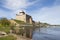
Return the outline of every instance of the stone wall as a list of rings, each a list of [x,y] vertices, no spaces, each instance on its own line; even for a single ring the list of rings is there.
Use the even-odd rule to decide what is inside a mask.
[[[26,12],[19,12],[19,14],[16,14],[16,20],[20,20],[26,22],[24,23],[28,23],[32,24],[32,20],[33,21],[31,16],[27,14],[24,13]]]

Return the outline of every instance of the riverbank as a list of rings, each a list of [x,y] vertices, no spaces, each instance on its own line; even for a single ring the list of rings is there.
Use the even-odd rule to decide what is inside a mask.
[[[16,40],[33,40],[31,39],[21,35],[11,34],[9,35],[14,35],[12,36],[16,37]]]
[[[17,38],[17,40],[32,40],[32,39],[24,37],[25,36],[18,35]]]

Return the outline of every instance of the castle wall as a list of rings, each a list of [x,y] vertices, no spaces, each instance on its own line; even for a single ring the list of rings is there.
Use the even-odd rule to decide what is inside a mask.
[[[16,15],[16,19],[19,20],[26,22],[26,15],[25,14],[23,15]]]
[[[26,12],[21,11],[23,12],[18,12],[20,13],[16,15],[16,19],[19,20],[26,22],[24,23],[28,23],[32,24],[32,20],[33,21],[31,16],[27,14],[24,13]]]
[[[32,24],[32,18],[29,19],[30,24]]]
[[[32,24],[32,20],[31,16],[26,14],[26,22]]]

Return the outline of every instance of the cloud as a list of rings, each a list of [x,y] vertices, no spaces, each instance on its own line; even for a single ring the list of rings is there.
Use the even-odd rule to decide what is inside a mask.
[[[0,14],[1,16],[10,17],[11,18],[12,17],[12,18],[15,18],[15,14],[18,13],[21,9],[25,11],[29,11],[29,13],[28,14],[30,14],[33,18],[35,21],[47,22],[47,23],[51,23],[51,24],[60,24],[60,18],[59,17],[60,17],[60,0],[54,0],[52,1],[52,0],[34,0],[34,1],[32,1],[31,2],[27,0],[7,0],[5,1],[3,0],[2,2],[0,2],[1,3],[0,6],[2,5],[3,7],[5,7],[5,9],[3,8],[3,10],[1,10],[2,9],[1,7],[0,8],[1,8],[0,10]],[[9,12],[9,11],[3,11],[8,9],[9,10],[10,9],[10,10],[13,10],[12,12]],[[26,10],[26,9],[29,9],[29,10]],[[30,6],[31,8],[29,8]],[[31,10],[30,12],[29,10]],[[50,6],[48,7],[48,6]],[[3,2],[4,1],[4,2]]]
[[[31,15],[35,21],[48,22],[46,23],[55,24],[60,24],[60,0],[55,0],[53,4],[54,5],[47,7],[49,6],[44,6],[38,9],[31,12]]]
[[[3,18],[3,15],[5,17],[9,17],[14,18],[16,14],[17,13],[21,10],[27,11],[24,9],[27,8],[27,7],[32,5],[36,3],[37,1],[38,0],[30,2],[27,0],[2,0],[0,1],[1,5],[0,3],[1,6],[0,7],[1,11],[0,9],[0,14]],[[7,10],[12,10],[10,11]],[[11,16],[8,16],[9,15]]]
[[[4,5],[8,8],[13,9],[18,9],[20,6],[20,8],[24,8],[25,7],[27,3],[26,4],[27,0],[5,0],[8,2]]]
[[[42,9],[34,10],[36,11],[31,13],[36,13],[32,15],[34,19],[34,20],[38,21],[45,22],[52,24],[60,24],[60,6],[55,6],[51,7],[43,7]]]
[[[4,6],[5,7],[9,9],[15,10],[18,9],[22,9],[23,7],[23,9],[28,7],[28,6],[32,5],[37,2],[37,0],[32,2],[28,2],[28,0],[6,0],[6,2]]]

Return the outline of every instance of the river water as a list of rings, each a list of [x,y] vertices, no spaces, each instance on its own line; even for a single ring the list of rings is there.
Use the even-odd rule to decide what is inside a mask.
[[[47,28],[43,28],[37,29],[34,31],[32,40],[60,40],[60,27],[49,27]]]

